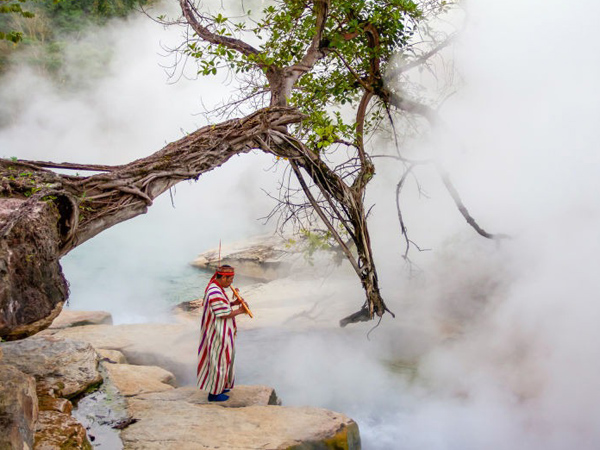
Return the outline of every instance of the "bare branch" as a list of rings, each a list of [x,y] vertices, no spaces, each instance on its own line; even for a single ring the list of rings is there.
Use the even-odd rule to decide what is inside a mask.
[[[357,275],[361,276],[361,270],[359,267],[350,250],[345,243],[317,203],[306,183],[298,167],[294,161],[290,161],[290,164],[304,192],[309,200],[315,211],[329,230],[342,249],[347,258],[352,265]]]
[[[415,101],[402,97],[398,94],[388,90],[385,90],[389,103],[399,109],[411,113],[421,115],[429,121],[431,125],[435,126],[440,124],[441,120],[438,115],[436,110],[431,107]]]
[[[386,77],[390,78],[394,78],[416,67],[422,66],[424,64],[432,57],[439,53],[443,49],[453,43],[456,39],[458,35],[456,32],[430,50],[431,51],[426,52],[410,62],[406,64],[396,68],[392,69],[387,73],[386,72]]]
[[[458,209],[470,226],[480,235],[489,239],[501,239],[508,238],[508,235],[502,234],[491,234],[481,228],[469,212],[463,202],[458,192],[451,181],[448,173],[438,165],[436,165],[437,170],[445,186],[455,203]]]
[[[200,38],[207,42],[218,45],[222,45],[247,56],[260,54],[259,50],[256,49],[242,40],[216,34],[211,31],[200,23],[198,19],[201,16],[190,0],[180,0],[180,5],[184,16],[188,23]]]

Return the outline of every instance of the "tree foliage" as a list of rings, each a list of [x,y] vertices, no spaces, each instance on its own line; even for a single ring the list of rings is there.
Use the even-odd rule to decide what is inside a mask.
[[[160,17],[164,23],[184,25],[186,33],[179,52],[198,61],[198,74],[211,75],[225,69],[238,78],[241,95],[214,112],[239,117],[202,128],[147,157],[118,167],[42,161],[0,160],[0,207],[5,201],[7,224],[0,223],[0,237],[6,241],[38,204],[52,204],[59,216],[57,258],[109,227],[146,212],[155,198],[180,181],[192,179],[225,163],[231,156],[257,149],[274,156],[284,173],[276,205],[269,218],[277,218],[280,229],[291,227],[297,232],[310,236],[314,248],[333,243],[346,258],[362,283],[366,298],[360,310],[341,321],[341,325],[391,313],[381,295],[368,224],[369,207],[365,203],[366,188],[376,174],[372,149],[367,140],[387,122],[387,129],[395,135],[394,118],[399,114],[419,115],[432,124],[440,124],[433,104],[420,101],[385,80],[402,78],[411,68],[425,67],[452,39],[447,33],[428,34],[427,21],[451,7],[445,0],[277,0],[266,3],[258,14],[243,8],[237,18],[209,11],[191,0],[179,0],[182,16],[172,22]],[[9,336],[16,326],[15,306],[0,293],[0,335]],[[485,237],[495,237],[477,225],[462,202],[447,173],[438,166],[440,177],[468,223]],[[388,155],[404,165],[396,187],[397,199],[406,180],[416,166],[428,162],[406,158],[396,140],[395,153]],[[48,169],[95,170],[95,175],[60,175]],[[406,238],[407,252],[411,244],[398,201],[399,232]],[[11,250],[0,252],[0,263],[10,267]],[[14,286],[34,283],[15,275]],[[425,46],[415,46],[416,41],[427,41]]]
[[[0,14],[7,14],[14,15],[25,18],[31,18],[34,16],[33,12],[23,9],[24,5],[27,0],[0,0]],[[0,40],[6,40],[15,43],[15,44],[19,42],[23,39],[23,33],[16,30],[4,29],[6,30],[0,30]]]
[[[6,43],[0,47],[0,71],[8,70],[10,57],[26,53],[28,63],[41,69],[47,74],[54,75],[60,71],[64,57],[63,53],[66,39],[72,39],[91,25],[102,26],[113,18],[125,18],[139,5],[145,4],[147,0],[0,0],[0,40],[13,42],[10,46]]]
[[[220,70],[229,70],[239,78],[241,95],[239,99],[224,106],[219,112],[226,114],[260,107],[286,106],[304,114],[303,122],[288,127],[288,151],[281,153],[273,150],[269,142],[260,147],[276,155],[280,164],[286,164],[295,182],[283,182],[278,205],[270,217],[278,217],[281,227],[292,224],[299,232],[324,227],[322,234],[341,248],[361,280],[367,294],[366,302],[357,318],[371,318],[388,310],[380,294],[367,223],[367,211],[364,203],[366,187],[375,174],[371,148],[364,142],[388,119],[391,123],[396,112],[417,113],[434,123],[436,116],[433,106],[415,101],[385,82],[386,72],[398,77],[416,65],[425,65],[450,38],[446,33],[438,40],[431,39],[425,49],[418,51],[414,46],[423,23],[448,11],[451,2],[435,0],[417,2],[409,0],[292,0],[267,2],[258,13],[243,9],[241,16],[230,17],[221,12],[212,12],[191,0],[180,0],[185,26],[189,27],[186,42],[180,50],[198,61],[198,74],[214,75]],[[404,157],[398,147],[396,158],[406,163],[406,173],[410,173],[413,162]],[[401,230],[410,244],[399,207]]]

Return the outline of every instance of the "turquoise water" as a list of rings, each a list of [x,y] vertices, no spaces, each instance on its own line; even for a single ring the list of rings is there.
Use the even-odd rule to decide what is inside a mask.
[[[310,405],[342,412],[358,422],[364,449],[390,449],[400,433],[406,433],[406,428],[398,425],[405,410],[404,379],[391,372],[382,361],[388,354],[388,343],[383,332],[372,334],[370,342],[365,335],[374,324],[361,324],[341,329],[335,320],[326,330],[318,323],[314,329],[294,329],[294,322],[257,329],[242,329],[238,334],[236,362],[237,383],[273,386],[285,405],[292,406]],[[213,247],[214,237],[205,238],[201,234],[175,232],[172,225],[167,226],[150,214],[143,218],[143,228],[136,224],[137,219],[106,231],[67,255],[61,262],[71,290],[70,308],[78,310],[104,310],[111,313],[115,324],[130,323],[163,322],[172,320],[170,310],[174,305],[200,297],[211,275],[190,265],[198,254]],[[193,384],[195,355],[189,354],[189,379],[179,379],[182,384]],[[239,278],[236,285],[243,287],[245,280]],[[283,291],[281,302],[287,301]]]

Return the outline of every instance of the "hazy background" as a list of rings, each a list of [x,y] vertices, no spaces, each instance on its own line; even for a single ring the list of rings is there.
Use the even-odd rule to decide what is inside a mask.
[[[516,1],[467,3],[467,28],[453,55],[461,75],[459,91],[439,110],[448,128],[423,146],[436,152],[450,173],[469,210],[488,231],[511,234],[512,239],[498,244],[479,238],[466,224],[431,173],[421,172],[430,199],[407,194],[406,220],[415,241],[432,251],[412,255],[418,269],[411,275],[399,257],[403,249],[394,218],[393,172],[381,166],[369,198],[376,202],[371,228],[383,295],[398,318],[385,317],[380,327],[365,337],[373,322],[338,330],[335,315],[322,314],[330,321],[309,332],[276,327],[239,333],[238,381],[274,385],[286,404],[308,404],[340,410],[358,421],[365,449],[596,449],[600,444],[600,359],[599,302],[600,156],[596,146],[600,107],[597,83],[600,64],[596,27],[600,5],[591,1]],[[216,78],[167,84],[159,42],[176,42],[177,31],[166,31],[142,16],[124,22],[116,21],[101,39],[113,53],[104,76],[73,93],[63,91],[25,68],[1,81],[0,106],[11,111],[11,123],[0,131],[0,155],[63,161],[121,163],[147,154],[203,124],[201,103],[217,102],[229,88]],[[169,303],[195,291],[180,288],[198,276],[198,291],[205,281],[186,265],[197,253],[226,241],[265,231],[258,219],[271,208],[259,188],[271,189],[270,158],[258,154],[238,157],[194,183],[177,186],[174,210],[168,196],[161,197],[148,213],[105,232],[63,258],[64,271],[71,284],[71,308],[109,310],[117,323],[162,320]],[[330,296],[333,284],[327,284],[327,303],[350,314],[363,302],[357,280],[344,283],[340,298]],[[311,306],[319,289],[307,290],[306,306]],[[87,39],[100,39],[94,32]]]

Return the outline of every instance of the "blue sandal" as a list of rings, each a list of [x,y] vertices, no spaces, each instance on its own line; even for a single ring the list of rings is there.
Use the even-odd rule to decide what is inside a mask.
[[[209,392],[208,397],[208,401],[211,402],[221,402],[225,401],[229,399],[229,396],[228,396],[223,393],[215,395],[216,394],[210,394]]]

